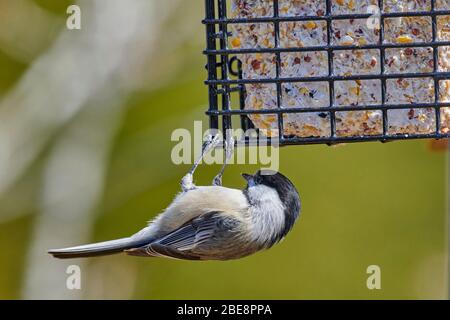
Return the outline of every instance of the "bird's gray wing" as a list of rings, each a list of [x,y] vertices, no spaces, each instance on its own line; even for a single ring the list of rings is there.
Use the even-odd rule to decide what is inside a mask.
[[[179,259],[197,260],[202,259],[200,255],[195,254],[195,248],[216,236],[232,228],[234,223],[229,220],[233,218],[222,216],[219,212],[209,212],[190,221],[179,228],[160,238],[155,240],[148,244],[134,249],[126,250],[127,254],[139,256],[156,257],[169,257]]]

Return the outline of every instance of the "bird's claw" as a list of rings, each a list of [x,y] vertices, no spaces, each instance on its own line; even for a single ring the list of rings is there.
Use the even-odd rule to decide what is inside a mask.
[[[225,148],[226,158],[226,162],[227,162],[233,157],[235,144],[235,140],[233,136],[229,136],[225,142]]]
[[[222,178],[226,167],[229,161],[233,156],[234,152],[234,145],[235,141],[232,135],[229,135],[224,143],[224,147],[225,157],[223,165],[220,171],[213,180],[213,185],[216,186],[222,186]]]
[[[216,176],[213,180],[213,186],[222,186],[222,175],[220,174]]]
[[[195,161],[192,167],[188,173],[183,177],[180,184],[183,192],[195,189],[196,187],[193,181],[193,175],[195,171],[204,157],[209,151],[217,146],[221,141],[221,137],[220,133],[215,135],[208,135],[205,140],[202,146],[201,156]]]
[[[188,173],[182,178],[181,183],[181,187],[183,192],[186,192],[190,190],[195,189],[195,185],[193,182],[193,175],[192,173]]]
[[[221,142],[220,135],[221,134],[217,134],[213,136],[212,135],[208,135],[205,140],[202,147],[202,159],[205,154],[206,154],[212,149],[213,149]]]

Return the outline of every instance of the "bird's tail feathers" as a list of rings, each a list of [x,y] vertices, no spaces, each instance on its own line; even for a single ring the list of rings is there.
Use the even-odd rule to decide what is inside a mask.
[[[138,241],[130,237],[128,238],[123,238],[115,240],[108,241],[90,244],[73,247],[58,249],[52,249],[47,252],[57,258],[65,259],[69,258],[92,257],[97,256],[108,255],[123,252],[124,250],[131,249],[143,245],[143,241]]]

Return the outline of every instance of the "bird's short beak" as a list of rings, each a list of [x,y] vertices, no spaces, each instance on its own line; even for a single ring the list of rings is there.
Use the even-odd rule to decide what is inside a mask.
[[[254,176],[249,174],[243,173],[240,175],[248,182],[254,178]]]

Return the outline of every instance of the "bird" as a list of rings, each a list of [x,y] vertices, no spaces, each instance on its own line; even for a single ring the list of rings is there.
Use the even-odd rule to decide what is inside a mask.
[[[228,260],[242,258],[271,247],[284,239],[300,216],[301,202],[299,194],[293,183],[284,175],[276,171],[260,170],[253,174],[241,174],[246,181],[244,189],[227,188],[221,185],[197,186],[192,183],[192,173],[188,174],[182,181],[183,188],[170,205],[143,229],[132,236],[120,239],[60,249],[53,249],[48,251],[52,256],[63,259],[100,256],[120,253],[143,257],[162,257],[186,260]]]

